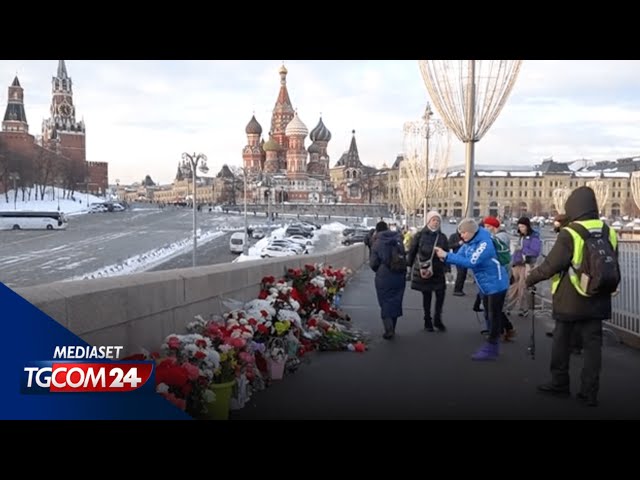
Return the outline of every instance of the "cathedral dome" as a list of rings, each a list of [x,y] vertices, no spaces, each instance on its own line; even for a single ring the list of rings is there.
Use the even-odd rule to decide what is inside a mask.
[[[260,135],[262,132],[262,128],[260,124],[258,122],[255,117],[255,115],[253,115],[250,121],[247,125],[245,130],[246,134],[255,134]]]
[[[306,137],[309,132],[305,124],[301,121],[296,111],[293,118],[286,128],[285,133],[288,137],[295,136],[301,136]]]
[[[322,149],[318,144],[314,143],[313,143],[309,146],[308,151],[311,154],[316,154],[314,153],[320,154],[322,150]]]
[[[262,147],[265,152],[272,151],[277,151],[281,150],[281,148],[279,144],[270,136],[268,141],[264,143]]]
[[[331,137],[331,133],[324,124],[321,117],[319,122],[315,128],[310,132],[310,140],[314,142],[318,141],[322,141],[326,142],[330,141]]]

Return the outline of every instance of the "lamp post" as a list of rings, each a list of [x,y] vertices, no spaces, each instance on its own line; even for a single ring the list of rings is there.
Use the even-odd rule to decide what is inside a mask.
[[[426,166],[425,171],[426,171],[425,188],[425,194],[423,210],[423,220],[426,226],[426,219],[428,204],[428,195],[429,189],[428,185],[429,181],[429,143],[431,131],[430,126],[430,120],[433,113],[430,106],[430,102],[427,102],[423,118],[425,125],[426,149],[425,162]]]
[[[8,176],[9,180],[13,180],[14,200],[14,210],[18,209],[17,208],[16,204],[17,198],[17,180],[20,180],[20,176],[19,173],[15,172],[11,172]]]
[[[239,167],[243,174],[243,191],[244,213],[244,233],[243,252],[244,256],[248,254],[248,227],[247,204],[247,169],[244,167]]]
[[[196,186],[197,172],[198,166],[202,173],[208,173],[208,168],[206,164],[207,160],[207,156],[201,153],[197,154],[196,153],[190,154],[186,153],[182,153],[183,166],[182,164],[183,170],[189,169],[192,175],[193,189],[193,241],[192,266],[196,267],[197,234],[197,209]]]

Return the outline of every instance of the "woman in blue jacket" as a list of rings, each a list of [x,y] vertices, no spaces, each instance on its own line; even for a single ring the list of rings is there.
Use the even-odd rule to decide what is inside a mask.
[[[448,253],[437,247],[436,254],[448,264],[463,268],[472,269],[480,294],[487,297],[488,316],[490,320],[490,329],[487,341],[479,350],[472,355],[472,360],[496,360],[499,354],[499,339],[502,328],[500,312],[502,311],[506,294],[509,284],[507,272],[498,260],[491,236],[487,230],[479,228],[475,220],[468,218],[461,221],[457,228],[464,243],[457,253]]]

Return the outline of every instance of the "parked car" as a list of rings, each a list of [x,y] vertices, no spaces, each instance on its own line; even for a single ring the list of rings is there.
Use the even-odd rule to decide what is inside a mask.
[[[251,236],[255,239],[260,239],[264,238],[265,234],[265,232],[261,229],[258,228],[253,230]]]
[[[282,257],[296,255],[296,252],[288,248],[283,246],[273,245],[268,245],[263,248],[260,254],[261,258]]]
[[[293,236],[286,237],[285,240],[293,241],[294,242],[299,244],[303,246],[307,246],[312,245],[313,242],[306,237],[305,237],[301,235],[291,235]]]
[[[366,235],[365,233],[355,233],[352,235],[350,235],[345,238],[342,242],[343,245],[351,245],[355,243],[364,243],[364,242]]]

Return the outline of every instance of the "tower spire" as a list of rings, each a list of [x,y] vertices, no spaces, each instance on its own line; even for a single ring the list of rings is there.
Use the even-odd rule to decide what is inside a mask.
[[[28,133],[28,125],[24,105],[24,91],[20,84],[17,75],[8,89],[8,101],[2,125],[2,130],[6,132],[19,132]]]
[[[61,79],[65,79],[68,78],[67,70],[66,68],[65,61],[63,60],[59,60],[59,62],[57,72],[57,78]]]

